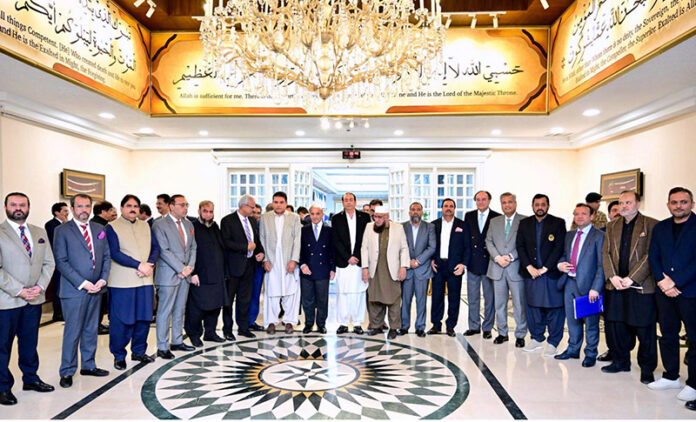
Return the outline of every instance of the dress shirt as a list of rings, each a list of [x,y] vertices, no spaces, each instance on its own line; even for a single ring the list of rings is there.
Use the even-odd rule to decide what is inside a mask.
[[[87,231],[92,245],[92,249],[91,253],[92,257],[96,262],[96,258],[94,250],[95,246],[94,243],[94,239],[89,222],[89,221],[86,223],[82,223],[75,219],[71,220],[74,221],[77,226],[80,233],[83,237],[84,240],[84,233],[83,235],[82,225],[87,225]],[[85,284],[90,283],[88,282],[90,281],[86,280],[78,287],[78,290],[82,290],[84,288]]]
[[[321,230],[323,225],[321,221],[317,224],[311,223],[312,225],[312,229],[313,235],[316,231],[315,239],[317,241],[321,234]]]
[[[453,216],[452,221],[448,222],[442,217],[442,224],[440,238],[441,243],[440,250],[440,259],[444,260],[448,259],[449,245],[451,233],[453,226],[454,218]]]
[[[483,212],[477,210],[477,224],[481,219],[481,215],[483,215],[482,221],[483,223],[481,227],[479,227],[480,234],[481,233],[482,233],[486,223],[488,216],[490,212],[490,208],[488,208]]]
[[[254,232],[252,228],[251,222],[249,221],[248,217],[242,215],[238,213],[238,215],[242,224],[242,228],[246,233],[246,226],[247,228],[248,226],[251,237],[251,242],[255,242],[254,236]]]
[[[578,230],[573,238],[571,242],[571,254],[568,258],[568,262],[570,262],[573,252],[573,247],[575,244],[577,237],[580,236],[580,241],[578,245],[577,258],[579,260],[582,248],[589,232],[593,228],[592,223],[582,230],[582,235],[579,234],[580,229],[578,227]],[[568,273],[571,276],[575,276],[576,274],[577,267],[573,269]],[[577,261],[576,264],[577,266]]]
[[[24,233],[28,240],[31,248],[33,254],[34,249],[34,245],[32,236],[27,223],[26,222],[21,225],[25,228]],[[7,221],[14,230],[21,241],[21,235],[20,228],[19,230],[20,225],[9,219],[7,219]]]
[[[276,246],[282,244],[282,239],[283,229],[285,217],[285,213],[278,215],[278,214],[274,212],[274,217],[275,225],[277,240]]]
[[[188,235],[186,232],[186,228],[184,225],[183,219],[179,220],[176,218],[170,213],[168,214],[167,214],[174,222],[177,227],[177,231],[178,229],[178,221],[181,221],[181,228],[184,234],[184,245],[187,243],[188,239]]]
[[[357,224],[357,213],[354,211],[352,219],[347,211],[345,212],[349,231],[351,248],[351,257],[355,247],[356,240]]]
[[[420,221],[418,225],[414,225],[413,223],[409,224],[411,225],[413,240],[414,248],[415,248],[417,237],[417,236],[421,222]]]

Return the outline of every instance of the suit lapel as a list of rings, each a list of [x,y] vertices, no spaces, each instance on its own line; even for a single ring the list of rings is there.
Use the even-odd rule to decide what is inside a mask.
[[[592,227],[587,234],[581,250],[579,255],[577,259],[578,264],[586,254],[587,249],[590,244],[593,237],[594,237],[595,233],[598,229],[596,229]]]
[[[32,227],[27,224],[27,226],[31,234],[33,243],[31,261],[34,262],[37,258],[38,260],[36,251],[38,250],[38,246],[40,245],[40,241],[47,242],[47,238],[44,238],[39,230]]]
[[[645,219],[642,214],[639,213],[636,217],[636,219],[631,239],[631,249],[629,257],[633,256],[638,243],[639,238],[641,237],[641,234],[645,232]]]
[[[696,221],[692,212],[688,219],[684,224],[685,224],[679,236],[674,243],[674,249],[678,249],[678,248],[681,243],[682,239],[689,237],[690,233],[693,228]],[[674,224],[673,220],[671,224]]]
[[[25,256],[27,260],[30,260],[29,256],[24,245],[18,235],[6,220],[2,226],[2,228],[6,234],[11,240],[22,252],[23,256]]]
[[[74,236],[78,239],[79,243],[83,246],[85,250],[89,251],[89,248],[88,248],[80,229],[73,221],[69,224],[72,226],[70,230],[73,232]],[[92,223],[90,223],[90,228],[92,229],[92,235],[94,235],[94,226],[91,225]],[[92,238],[92,243],[94,246],[94,241]],[[98,223],[93,223],[93,224],[97,224]]]

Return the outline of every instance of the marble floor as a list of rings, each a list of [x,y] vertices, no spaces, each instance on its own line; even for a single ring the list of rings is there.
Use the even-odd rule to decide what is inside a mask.
[[[328,323],[329,335],[303,334],[299,325],[294,335],[257,333],[258,337],[220,344],[205,342],[204,347],[189,353],[175,352],[176,358],[170,361],[159,359],[148,365],[128,361],[128,370],[121,372],[113,369],[113,358],[108,349],[108,336],[99,336],[97,364],[111,373],[105,378],[75,376],[73,388],[65,389],[57,386],[63,323],[48,323],[40,329],[40,377],[57,388],[55,392],[44,394],[23,391],[14,348],[11,370],[19,381],[12,390],[20,402],[16,406],[0,406],[0,419],[324,419],[694,419],[695,413],[686,409],[676,397],[679,390],[652,391],[639,382],[639,370],[611,375],[600,372],[600,364],[592,368],[582,368],[580,360],[560,361],[543,356],[541,352],[527,353],[514,347],[514,341],[496,345],[480,336],[464,337],[468,307],[463,296],[456,338],[438,334],[419,339],[413,332],[389,342],[385,336],[334,335],[336,323]],[[154,324],[150,334],[150,353],[155,353]],[[334,309],[335,297],[332,293],[330,309]],[[330,312],[329,321],[335,321],[335,315]],[[603,341],[599,352],[607,349]],[[659,366],[655,377],[662,373]]]

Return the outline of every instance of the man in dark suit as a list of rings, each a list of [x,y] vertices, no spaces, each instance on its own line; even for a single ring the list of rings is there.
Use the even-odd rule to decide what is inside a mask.
[[[468,227],[471,250],[470,258],[467,266],[468,329],[464,333],[465,337],[480,333],[483,328],[483,338],[488,339],[492,338],[491,332],[493,328],[495,319],[494,288],[492,280],[487,277],[488,266],[490,257],[486,247],[486,237],[490,221],[501,214],[488,208],[492,197],[489,191],[478,191],[474,197],[477,209],[467,212],[464,220]],[[482,325],[480,314],[480,304],[481,290],[483,291],[484,303],[484,316]]]
[[[80,374],[84,376],[106,377],[109,372],[96,366],[95,357],[97,346],[97,321],[102,295],[105,290],[111,265],[111,259],[104,226],[88,221],[92,208],[92,199],[87,195],[79,194],[70,199],[74,221],[58,226],[55,232],[54,251],[56,266],[61,273],[60,299],[63,305],[65,321],[60,371],[60,387],[67,388],[72,386],[72,378],[77,369],[77,355],[79,346],[81,362]]]
[[[354,334],[364,334],[361,325],[365,318],[367,302],[366,296],[367,284],[362,281],[361,258],[361,248],[364,231],[367,224],[371,222],[370,215],[355,209],[356,199],[353,193],[347,192],[342,197],[343,211],[335,214],[331,220],[332,234],[332,239],[336,269],[337,301],[337,320],[340,325],[337,330],[337,334],[347,333],[352,317]]]
[[[93,205],[93,210],[94,216],[91,221],[105,226],[116,219],[117,215],[115,207],[109,201],[102,201]],[[105,335],[109,334],[109,327],[103,324],[104,316],[108,313],[109,303],[109,295],[108,291],[100,296],[101,298],[101,303],[98,321],[98,335]]]
[[[249,327],[251,331],[264,331],[264,327],[256,323],[256,321],[260,312],[260,295],[265,273],[261,262],[257,262],[253,278],[254,282],[252,290],[249,311]],[[257,228],[262,212],[262,205],[256,204],[251,215],[257,221]]]
[[[141,220],[147,222],[151,228],[154,221],[154,219],[152,216],[151,208],[146,204],[141,204],[140,209],[140,213],[138,217]]]
[[[447,286],[448,306],[446,328],[447,335],[454,338],[455,334],[454,328],[457,324],[461,297],[461,284],[463,275],[470,257],[469,230],[462,220],[454,216],[456,205],[453,199],[448,198],[441,201],[442,217],[433,221],[435,228],[437,243],[436,251],[431,262],[432,268],[435,273],[432,283],[431,321],[433,325],[427,334],[437,334],[441,332],[445,306],[444,304],[445,288]]]
[[[41,315],[41,305],[44,301],[44,294],[54,269],[54,259],[46,233],[42,228],[26,223],[30,208],[29,198],[24,193],[14,192],[5,196],[4,203],[7,220],[0,225],[0,405],[14,405],[18,401],[11,391],[14,380],[9,368],[10,355],[15,337],[18,337],[18,362],[23,374],[23,390],[30,390],[40,392],[52,392],[54,387],[43,382],[37,374],[39,363],[37,350],[39,326]]]
[[[69,210],[67,204],[64,202],[59,202],[52,205],[51,212],[54,217],[44,225],[50,243],[53,248],[54,230],[61,224],[68,221],[69,215]],[[53,274],[48,290],[51,294],[53,310],[53,321],[63,321],[61,302],[58,296],[60,280],[60,272],[56,269]]]
[[[301,233],[300,265],[301,277],[301,290],[302,304],[305,315],[305,326],[302,333],[310,333],[316,320],[317,331],[323,334],[327,332],[325,328],[328,311],[329,281],[334,279],[336,270],[332,242],[332,228],[323,224],[323,209],[317,205],[312,205],[309,210],[310,224],[303,227]]]
[[[565,311],[567,320],[569,333],[568,348],[560,354],[554,357],[559,360],[578,359],[583,340],[583,324],[585,328],[586,338],[585,357],[582,363],[583,368],[595,366],[599,341],[599,312],[576,320],[574,312],[574,299],[579,297],[588,296],[590,302],[594,304],[598,300],[604,286],[604,273],[602,265],[602,248],[604,240],[604,233],[599,229],[592,226],[592,219],[595,211],[588,204],[577,204],[573,214],[576,229],[568,232],[565,237],[564,254],[557,265],[558,269],[564,273],[559,280],[559,285],[564,286]]]
[[[201,335],[203,340],[221,343],[225,340],[216,334],[217,323],[221,309],[228,304],[229,297],[226,289],[227,267],[225,258],[221,232],[217,224],[214,220],[214,204],[210,201],[202,201],[198,207],[199,218],[193,222],[196,245],[196,263],[191,277],[192,281],[189,291],[186,307],[185,330],[194,347],[202,347]]]
[[[696,339],[696,216],[693,212],[694,204],[692,191],[682,187],[674,187],[669,192],[667,205],[672,217],[661,221],[654,226],[649,253],[650,267],[659,287],[656,298],[661,336],[659,342],[662,361],[665,371],[662,378],[648,385],[652,389],[661,390],[671,388],[679,388],[679,333],[683,323],[688,339]],[[696,410],[696,348],[690,346],[686,353],[688,372],[686,385],[676,397],[687,402],[687,407],[692,410]]]
[[[556,266],[563,253],[566,226],[563,219],[548,214],[549,198],[544,194],[535,194],[532,204],[534,215],[523,219],[520,223],[517,235],[517,250],[520,261],[520,274],[524,279],[528,310],[528,325],[532,341],[523,349],[529,353],[543,348],[542,343],[545,339],[545,332],[548,328],[548,342],[544,355],[549,357],[555,356],[557,347],[562,338],[564,323],[564,305],[563,290],[557,286],[561,273]]]
[[[302,226],[304,227],[311,224],[311,219],[309,210],[305,207],[304,206],[300,206],[297,210],[297,214],[299,215]]]
[[[251,216],[255,205],[255,199],[250,195],[244,195],[239,199],[237,211],[224,217],[221,222],[222,241],[226,252],[226,257],[229,274],[227,288],[229,296],[229,304],[223,308],[223,332],[226,340],[234,340],[232,310],[236,299],[235,314],[238,326],[238,334],[250,338],[256,337],[249,329],[249,307],[253,285],[253,279],[257,264],[264,259],[264,250],[261,244],[256,220]]]

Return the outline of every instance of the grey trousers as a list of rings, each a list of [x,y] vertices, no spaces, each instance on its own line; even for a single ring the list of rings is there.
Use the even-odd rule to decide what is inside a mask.
[[[379,329],[384,325],[386,315],[388,317],[389,329],[397,329],[401,328],[401,297],[394,304],[386,304],[379,302],[374,302],[370,301],[367,305],[369,317],[369,324],[368,329]]]
[[[477,275],[469,272],[467,275],[468,318],[468,328],[474,330],[492,331],[494,324],[495,314],[493,282],[485,275]],[[481,290],[483,290],[484,304],[484,313],[483,324],[481,323],[480,312],[480,304]]]
[[[428,283],[429,278],[425,277],[416,277],[412,270],[408,272],[407,277],[403,282],[402,288],[401,323],[401,328],[407,330],[410,328],[411,320],[411,306],[414,294],[416,299],[416,307],[417,315],[415,325],[416,330],[424,330],[426,322],[426,307]]]
[[[184,280],[177,286],[159,286],[158,291],[158,307],[156,321],[156,330],[158,350],[169,351],[170,343],[170,323],[171,325],[171,344],[178,345],[183,343],[183,326],[186,303],[189,289],[189,283]]]
[[[496,324],[499,335],[508,336],[507,311],[507,307],[509,295],[512,295],[513,313],[513,317],[516,323],[515,334],[515,338],[524,338],[527,333],[527,318],[526,307],[527,305],[523,280],[515,281],[510,280],[508,271],[504,271],[501,279],[494,281],[495,304],[496,312]]]
[[[74,375],[77,369],[78,349],[80,353],[81,369],[91,370],[96,368],[95,357],[98,339],[97,331],[99,311],[103,294],[88,294],[80,297],[60,299],[65,323],[63,338],[61,363],[59,373],[61,377]]]

